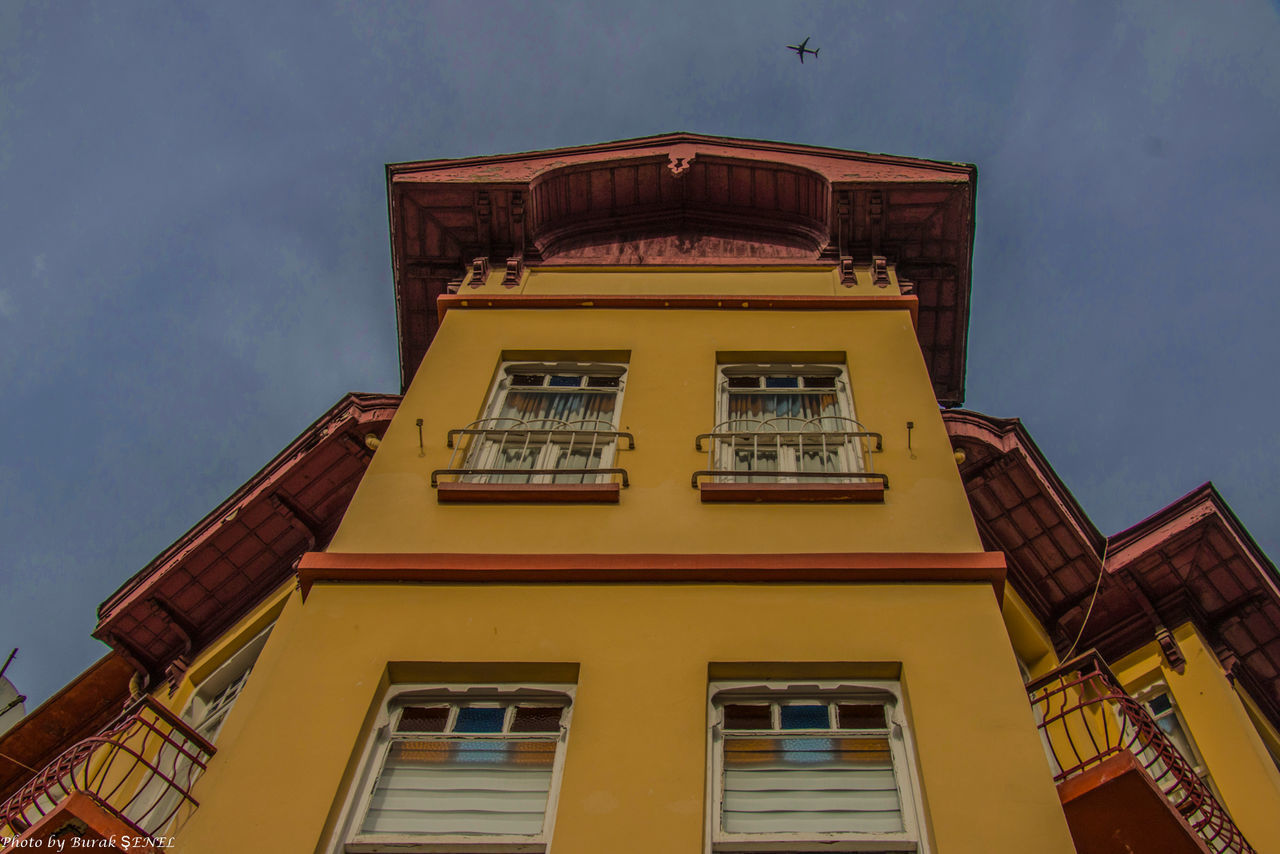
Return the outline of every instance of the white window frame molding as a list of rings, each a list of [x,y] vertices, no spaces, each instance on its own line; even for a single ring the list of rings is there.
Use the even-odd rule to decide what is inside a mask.
[[[729,388],[729,379],[736,376],[811,377],[833,377],[838,411],[834,417],[846,421],[841,430],[864,429],[857,420],[847,364],[832,362],[794,363],[766,363],[734,362],[717,365],[716,418],[716,430],[737,431],[737,420],[732,419],[729,402],[735,391],[744,391]],[[856,453],[851,454],[848,447],[841,446],[838,451],[841,469],[852,476],[869,469],[869,465],[861,440],[855,440]],[[778,463],[781,474],[775,478],[780,483],[798,482],[803,478],[802,461],[798,457],[798,444],[795,459],[790,461],[790,470],[783,469],[780,458]],[[736,460],[733,446],[727,444],[721,446],[715,464],[718,469],[735,470]],[[767,393],[771,391],[767,386],[759,389],[760,393]],[[786,394],[788,389],[772,389],[776,392]],[[802,393],[807,389],[797,389],[796,393]],[[764,471],[761,476],[774,473]]]
[[[468,685],[453,683],[405,683],[392,686],[381,699],[379,710],[361,753],[357,772],[340,811],[334,837],[326,851],[330,854],[373,854],[377,852],[465,852],[469,854],[546,854],[551,845],[568,737],[576,695],[576,685],[563,683],[495,683]],[[439,704],[553,702],[563,706],[542,828],[539,834],[364,834],[360,829],[368,810],[374,789],[392,742],[392,725],[404,707],[419,704]],[[450,709],[450,721],[456,714],[456,709]]]
[[[1217,797],[1218,792],[1212,776],[1177,700],[1169,685],[1162,679],[1158,679],[1135,693],[1133,698],[1139,702],[1168,740],[1182,753],[1182,749],[1172,737],[1160,725],[1160,719],[1170,717],[1176,722],[1186,741],[1186,745],[1191,754],[1182,756],[1196,775],[1209,786]],[[1158,713],[1150,707],[1151,701],[1160,695],[1167,697],[1170,707],[1167,712]]]
[[[629,362],[583,362],[518,360],[501,362],[486,398],[482,418],[470,425],[477,428],[492,426],[493,431],[506,430],[498,422],[509,392],[513,389],[512,375],[519,374],[569,375],[618,377],[617,389],[605,387],[596,389],[597,392],[613,391],[615,395],[612,420],[607,430],[618,431],[629,367]],[[483,446],[494,441],[477,438],[469,450],[465,463],[467,467],[479,468],[500,467],[487,465],[486,455],[491,452]],[[617,452],[617,436],[598,446],[600,460],[598,468],[612,468]],[[538,469],[554,469],[551,449],[565,446],[549,441],[543,448],[533,468]],[[531,476],[529,483],[556,483],[554,474]],[[493,475],[484,475],[464,478],[478,482],[488,482]],[[597,482],[600,476],[585,475],[582,482]],[[512,475],[518,475],[521,469],[512,469]],[[519,432],[519,427],[512,427],[513,432]]]
[[[181,717],[206,740],[214,742],[223,727],[231,709],[239,699],[275,624],[273,620],[196,686]],[[221,695],[230,688],[234,693],[224,700]]]
[[[902,852],[929,853],[915,745],[907,718],[900,680],[861,679],[855,680],[796,680],[714,681],[708,685],[707,804],[704,850],[705,854],[761,852],[810,852],[818,848],[825,852]],[[755,701],[785,704],[805,700],[830,703],[847,700],[874,700],[885,704],[893,773],[898,790],[904,829],[897,833],[823,832],[730,833],[723,830],[722,814],[724,794],[723,707],[726,703]]]

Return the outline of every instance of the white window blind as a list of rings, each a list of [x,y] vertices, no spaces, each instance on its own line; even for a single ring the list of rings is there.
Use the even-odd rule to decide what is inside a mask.
[[[886,847],[860,850],[920,851],[914,791],[899,714],[900,705],[894,692],[867,687],[834,692],[814,690],[812,686],[763,690],[758,686],[720,692],[713,697],[713,731],[717,813],[713,836],[716,850],[735,851],[734,845],[750,844],[752,850],[792,850],[796,842],[850,843],[879,842]]]
[[[569,718],[570,695],[542,690],[516,689],[487,695],[461,689],[434,693],[410,693],[391,700],[383,711],[387,722],[371,748],[363,789],[352,813],[345,851],[407,850],[440,850],[440,844],[465,849],[469,843],[484,844],[484,850],[541,851],[547,843]]]

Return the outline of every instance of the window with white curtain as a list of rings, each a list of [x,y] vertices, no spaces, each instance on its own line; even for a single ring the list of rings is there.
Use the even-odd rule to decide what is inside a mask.
[[[865,470],[863,439],[849,434],[864,432],[855,418],[845,365],[839,364],[728,364],[720,366],[716,429],[718,454],[716,469],[756,474],[778,481],[805,481],[804,473],[855,473]]]
[[[618,417],[626,376],[625,363],[549,363],[507,362],[501,366],[483,418],[471,425],[472,437],[466,467],[487,471],[465,477],[472,482],[509,483],[595,483],[608,476],[593,474],[591,470],[611,467],[616,449]]]
[[[709,820],[712,851],[807,851],[806,844],[820,843],[824,851],[924,852],[918,790],[913,771],[911,738],[903,712],[900,687],[896,681],[875,680],[849,683],[714,683],[711,687],[711,801],[715,809]]]
[[[397,686],[384,704],[365,756],[361,777],[345,812],[345,832],[336,852],[427,851],[542,852],[549,845],[572,705],[572,685],[424,686]]]

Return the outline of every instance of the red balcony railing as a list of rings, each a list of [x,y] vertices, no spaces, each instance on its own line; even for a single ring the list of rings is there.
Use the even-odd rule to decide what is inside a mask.
[[[1127,694],[1097,652],[1090,652],[1069,661],[1053,671],[1028,683],[1027,690],[1046,744],[1056,762],[1055,782],[1061,783],[1081,775],[1102,764],[1107,759],[1127,751],[1173,807],[1212,852],[1255,853],[1216,796],[1140,702]]]
[[[83,795],[130,830],[144,836],[161,834],[184,805],[197,806],[189,791],[216,749],[177,717],[147,696],[134,703],[105,730],[70,747],[0,805],[0,836],[20,840],[42,834],[42,820],[54,814],[72,795]]]

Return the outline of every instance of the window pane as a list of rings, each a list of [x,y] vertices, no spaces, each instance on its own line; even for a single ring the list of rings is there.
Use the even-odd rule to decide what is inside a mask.
[[[463,706],[459,708],[453,731],[460,733],[501,733],[505,712],[504,708]]]
[[[803,378],[804,384],[806,388],[835,388],[836,380],[835,376],[807,376]]]
[[[812,705],[784,705],[780,707],[780,728],[784,730],[801,729],[826,729],[830,727],[828,704],[814,704]]]
[[[1154,715],[1158,716],[1169,712],[1172,708],[1171,702],[1167,694],[1162,693],[1154,696],[1148,701],[1148,706]]]
[[[765,377],[765,388],[799,388],[799,377],[793,376],[769,376]]]
[[[545,376],[533,374],[514,374],[511,376],[512,384],[518,386],[541,386]]]
[[[724,725],[727,730],[773,730],[769,704],[733,704],[724,706]]]
[[[579,375],[551,375],[549,385],[553,387],[566,387],[575,388],[581,386],[582,377]]]
[[[468,833],[473,834],[534,834],[542,831],[555,751],[555,742],[550,742],[550,749],[524,751],[524,755],[550,757],[546,762],[522,763],[516,748],[524,746],[500,740],[438,740],[394,742],[376,783],[363,826],[364,832],[410,834]]]
[[[514,716],[509,732],[515,733],[532,732],[558,732],[563,709],[556,707],[518,706],[515,711]]]
[[[436,707],[408,707],[404,709],[396,731],[404,733],[415,733],[444,732],[447,721],[450,707],[444,706]]]
[[[886,725],[885,708],[879,704],[838,704],[838,724],[841,729],[884,729]]]
[[[903,829],[901,806],[887,738],[774,738],[749,739],[733,738],[725,740],[724,791],[722,826],[726,831],[738,833],[784,832],[814,833],[825,832],[897,832]]]
[[[587,387],[618,388],[620,385],[620,377],[616,376],[589,376],[585,379]]]
[[[731,376],[726,378],[728,388],[733,389],[757,389],[760,385],[760,377],[756,376]]]

